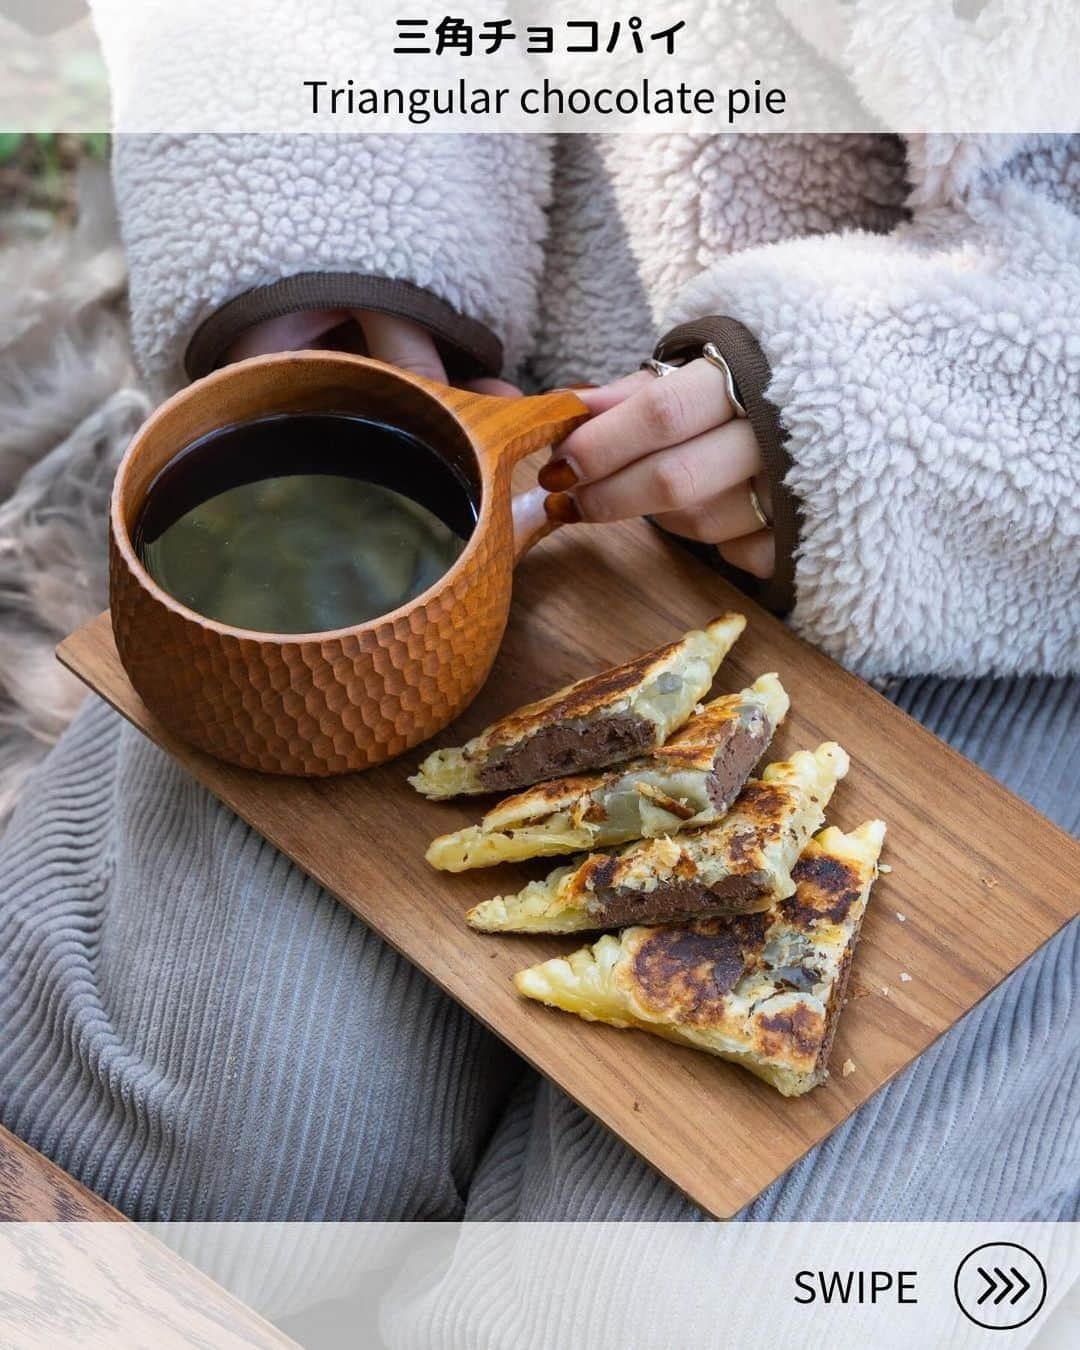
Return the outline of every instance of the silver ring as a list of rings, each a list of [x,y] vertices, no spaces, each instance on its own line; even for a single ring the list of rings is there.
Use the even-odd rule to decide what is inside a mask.
[[[679,367],[659,360],[655,358],[648,358],[641,363],[640,369],[651,371],[657,377],[662,378],[675,372]]]
[[[762,528],[771,529],[773,525],[765,511],[752,480],[748,484],[748,491],[750,504]]]
[[[704,344],[701,354],[704,359],[724,374],[727,396],[737,418],[746,419],[748,414],[737,393],[734,378],[728,363],[714,343],[710,342]]]

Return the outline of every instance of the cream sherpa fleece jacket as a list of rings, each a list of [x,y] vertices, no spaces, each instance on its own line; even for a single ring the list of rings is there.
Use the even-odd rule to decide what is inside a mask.
[[[453,371],[516,370],[527,356],[543,382],[609,378],[634,368],[667,324],[723,315],[759,436],[772,441],[781,561],[770,597],[803,635],[861,674],[1067,672],[1080,667],[1080,136],[717,136],[549,138],[541,137],[126,137],[116,145],[116,183],[129,258],[135,347],[146,374],[165,385],[212,368],[244,326],[297,307],[370,306],[412,315],[433,330]],[[892,0],[848,36],[853,84],[868,101],[880,89],[897,117],[897,69],[921,34],[919,81],[945,80],[959,57],[935,38],[936,11],[921,2],[899,41]]]

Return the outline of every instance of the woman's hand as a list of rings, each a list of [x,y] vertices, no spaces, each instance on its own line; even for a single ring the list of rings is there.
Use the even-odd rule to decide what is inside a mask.
[[[441,383],[449,383],[444,364],[431,334],[417,323],[399,317],[368,310],[303,310],[261,323],[248,330],[228,351],[226,361],[232,362],[259,355],[327,347],[332,333],[335,348],[361,351],[375,359]],[[507,382],[492,378],[470,381],[467,387],[476,391],[508,397],[520,396],[520,390]]]
[[[554,448],[552,460],[540,471],[540,485],[559,496],[548,501],[553,519],[604,522],[649,515],[669,531],[690,539],[717,545],[726,561],[760,578],[771,577],[775,562],[773,530],[763,528],[750,492],[754,488],[767,515],[772,508],[756,438],[747,419],[735,417],[722,373],[704,359],[694,360],[663,378],[642,370],[604,387],[576,391],[595,415]]]

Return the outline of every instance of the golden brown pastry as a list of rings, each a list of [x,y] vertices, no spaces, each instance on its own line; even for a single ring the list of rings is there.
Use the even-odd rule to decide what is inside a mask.
[[[657,748],[685,723],[709,689],[719,665],[745,627],[745,617],[728,612],[698,631],[693,631],[626,664],[586,678],[497,721],[463,747],[438,750],[429,755],[409,782],[423,795],[437,799],[488,792],[506,792],[568,774],[577,774],[619,763]]]
[[[787,1096],[802,1095],[824,1080],[850,967],[885,832],[884,822],[872,819],[848,835],[829,827],[812,841],[795,867],[796,892],[769,911],[727,919],[702,919],[683,927],[633,927],[562,958],[547,961],[516,974],[515,985],[525,997],[621,1028],[638,1028],[739,1063]]]
[[[506,862],[611,847],[634,839],[656,837],[713,823],[723,817],[767,747],[789,707],[788,697],[775,674],[766,674],[739,693],[718,697],[700,710],[663,746],[607,773],[560,779],[540,785],[498,803],[478,824],[435,838],[426,857],[434,867],[454,872]]]
[[[813,752],[799,751],[790,760],[769,764],[761,778],[748,781],[722,822],[696,830],[631,844],[616,853],[598,853],[552,872],[546,879],[532,882],[516,894],[485,901],[467,913],[470,925],[486,931],[560,933],[618,927],[633,923],[677,922],[705,916],[745,913],[765,909],[793,893],[792,868],[814,832],[823,825],[825,808],[837,782],[847,772],[849,760],[841,746],[827,741]]]

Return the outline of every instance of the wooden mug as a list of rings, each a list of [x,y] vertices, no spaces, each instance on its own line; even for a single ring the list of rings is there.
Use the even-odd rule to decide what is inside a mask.
[[[302,352],[258,357],[217,371],[169,399],[142,426],[117,469],[110,514],[110,608],[117,649],[128,676],[149,709],[179,738],[222,760],[273,773],[319,777],[367,768],[400,754],[435,734],[463,711],[481,688],[493,663],[508,619],[514,559],[511,470],[522,456],[565,435],[589,415],[586,406],[569,391],[510,400],[455,389],[369,359],[337,352]],[[151,484],[176,454],[211,432],[258,416],[329,410],[367,416],[410,432],[454,465],[468,480],[479,509],[475,530],[454,565],[427,591],[379,619],[330,632],[279,635],[235,628],[198,614],[158,586],[137,557],[132,537]]]

